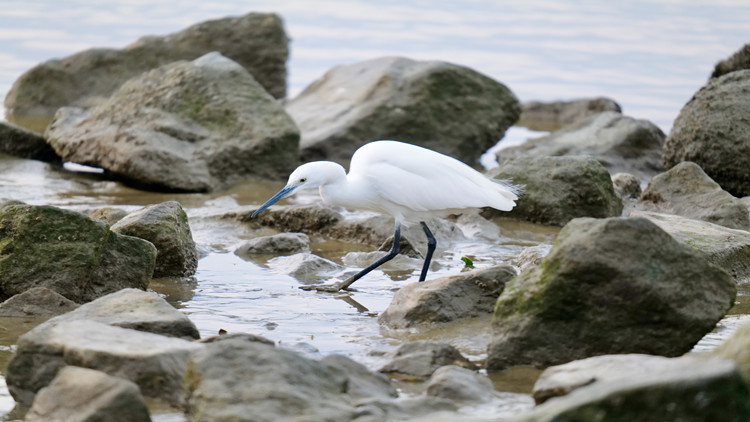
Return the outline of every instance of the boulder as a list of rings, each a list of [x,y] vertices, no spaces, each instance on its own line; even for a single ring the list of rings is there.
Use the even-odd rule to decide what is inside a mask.
[[[407,328],[422,325],[426,323],[441,323],[491,313],[497,300],[506,283],[516,275],[514,268],[507,265],[499,265],[456,275],[407,284],[396,292],[389,306],[378,318],[378,322],[391,328]]]
[[[707,421],[728,422],[750,420],[750,402],[748,398],[748,388],[742,380],[733,362],[719,359],[708,360],[698,363],[680,359],[685,364],[637,376],[616,378],[608,382],[596,382],[591,385],[580,388],[565,397],[548,401],[527,414],[512,419],[512,422],[593,421],[640,421],[649,422],[672,421]]]
[[[642,211],[633,211],[629,216],[646,218],[668,233],[677,241],[701,255],[716,266],[725,270],[734,278],[737,285],[741,285],[750,280],[750,233],[742,230],[735,230],[703,221],[691,219],[679,216]]]
[[[91,320],[52,320],[38,326],[19,338],[16,352],[7,369],[6,380],[10,392],[19,404],[27,406],[32,404],[35,394],[42,388],[50,384],[61,368],[70,365],[99,370],[110,375],[130,380],[137,384],[145,397],[160,399],[173,406],[180,407],[184,404],[184,396],[181,387],[186,371],[188,354],[205,345],[180,339],[108,325]]]
[[[692,161],[699,165],[706,174],[732,195],[739,197],[750,195],[750,120],[746,119],[750,112],[750,70],[739,70],[710,80],[707,85],[700,89],[681,110],[664,144],[661,162],[666,170],[684,161]]]
[[[155,292],[146,292],[136,289],[124,289],[114,293],[110,294],[83,305],[70,312],[55,318],[50,322],[58,323],[62,321],[79,321],[88,320],[125,328],[189,340],[199,339],[200,335],[194,323],[184,314],[176,309]]]
[[[248,255],[261,254],[292,254],[302,252],[309,252],[309,247],[310,239],[305,233],[281,233],[275,235],[258,237],[250,240],[238,248],[235,252],[238,256],[244,257]]]
[[[730,57],[717,63],[711,75],[711,78],[716,78],[735,71],[746,69],[750,69],[750,42],[742,47]]]
[[[343,370],[349,377],[346,393],[350,395],[352,399],[356,400],[373,399],[385,399],[398,397],[398,393],[395,387],[384,374],[369,371],[365,366],[345,356],[337,354],[332,354],[324,357],[320,362],[329,366]]]
[[[251,415],[253,421],[306,420],[352,420],[355,411],[350,398],[346,395],[349,379],[344,371],[320,362],[306,358],[297,353],[265,344],[234,339],[207,344],[204,348],[195,351],[190,357],[188,374],[185,378],[184,388],[189,397],[188,410],[191,422],[208,421],[215,422],[245,420]]]
[[[567,125],[575,122],[587,117],[608,111],[620,113],[621,109],[620,105],[611,99],[603,97],[589,98],[568,101],[542,102],[538,101],[525,102],[521,104],[521,115],[517,125],[522,126],[535,131],[555,131]]]
[[[505,85],[465,67],[438,61],[417,61],[399,57],[385,57],[347,65],[337,66],[307,87],[302,93],[287,104],[287,110],[299,125],[301,132],[300,147],[303,161],[328,160],[348,162],[355,150],[369,141],[384,139],[400,140],[432,149],[472,164],[478,161],[479,156],[503,137],[506,129],[516,122],[521,111],[517,98]]]
[[[447,365],[455,365],[469,369],[476,369],[476,365],[463,356],[458,350],[449,344],[423,340],[406,342],[393,351],[383,357],[388,361],[378,371],[383,373],[398,377],[409,377],[423,379],[430,377],[438,368]]]
[[[45,287],[33,287],[6,300],[0,304],[0,317],[29,317],[50,318],[76,309],[79,305],[56,292]]]
[[[668,171],[653,178],[643,192],[638,201],[639,207],[645,210],[679,215],[694,219],[702,220],[734,229],[750,230],[750,214],[747,208],[740,200],[724,190],[706,174],[697,164],[690,162],[682,162],[672,168]]]
[[[5,98],[5,107],[9,117],[30,115],[51,117],[58,108],[66,106],[89,107],[100,105],[127,80],[160,66],[179,60],[192,60],[210,52],[217,51],[239,63],[258,80],[265,89],[277,98],[284,98],[286,91],[286,62],[288,58],[288,40],[280,16],[273,14],[251,13],[241,17],[233,17],[202,22],[177,33],[161,37],[144,37],[121,50],[109,49],[91,49],[60,59],[47,61],[29,70],[16,80]]]
[[[590,217],[603,218],[621,215],[623,207],[621,199],[615,192],[610,174],[595,158],[574,156],[554,157],[533,157],[525,156],[504,163],[488,172],[488,176],[497,179],[510,179],[515,183],[524,186],[521,197],[512,211],[505,212],[489,209],[484,213],[494,216],[504,216],[544,224],[561,226],[578,217]]]
[[[487,377],[465,368],[453,365],[447,365],[437,369],[427,382],[426,391],[426,395],[431,396],[444,398],[459,403],[480,403],[490,401],[494,397],[495,391],[492,383]]]
[[[191,62],[179,61],[159,67],[127,81],[103,103],[89,109],[62,107],[56,114],[46,133],[47,140],[64,159],[86,165],[103,168],[111,174],[142,188],[175,191],[204,192],[222,189],[240,180],[248,178],[275,179],[286,178],[298,161],[298,131],[293,121],[273,97],[268,94],[242,66],[217,53],[210,53]]]
[[[60,158],[42,136],[7,122],[0,121],[0,154],[7,154],[15,157],[31,159],[54,163],[62,163]]]
[[[38,392],[31,407],[24,420],[29,422],[68,421],[93,422],[105,421],[118,422],[151,422],[146,404],[137,385],[130,381],[120,378],[111,376],[99,371],[72,366],[67,366],[61,369],[49,385]]]
[[[502,164],[506,161],[521,157],[590,155],[595,158],[612,174],[626,172],[645,180],[662,171],[661,152],[665,137],[664,133],[654,124],[646,120],[640,120],[614,112],[604,112],[574,123],[546,136],[530,140],[518,146],[506,148],[497,152],[498,163]]]
[[[153,277],[183,277],[192,275],[196,272],[198,262],[196,245],[192,237],[187,215],[180,204],[176,201],[167,201],[167,202],[151,205],[131,213],[111,226],[112,231],[125,235],[141,238],[150,242],[156,247],[157,252]]]
[[[77,303],[86,302],[127,287],[145,289],[151,279],[157,250],[150,242],[111,231],[107,224],[95,221],[82,214],[49,206],[35,206],[15,203],[0,204],[0,293],[6,298],[34,287],[46,287]]]
[[[550,252],[539,267],[522,273],[507,284],[496,305],[488,354],[487,368],[490,372],[521,365],[544,367],[602,354],[639,353],[669,356],[677,356],[688,352],[706,333],[710,332],[734,303],[736,288],[731,276],[673,238],[646,218],[617,218],[603,219],[582,218],[573,220],[562,229]]]
[[[616,192],[624,199],[640,197],[642,190],[640,184],[640,179],[633,175],[628,173],[615,173],[611,178]]]

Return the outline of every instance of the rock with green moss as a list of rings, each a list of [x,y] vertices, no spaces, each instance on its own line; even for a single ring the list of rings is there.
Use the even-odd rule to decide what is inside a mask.
[[[196,245],[192,237],[187,215],[181,205],[176,201],[169,201],[148,206],[129,214],[111,227],[112,231],[122,234],[148,240],[158,249],[153,277],[183,277],[193,275],[197,268],[197,254]]]
[[[148,241],[112,232],[107,224],[93,220],[82,214],[49,206],[35,206],[17,203],[0,204],[0,295],[6,298],[38,286],[46,287],[77,303],[83,303],[127,287],[145,289],[152,277],[157,249]]]
[[[242,66],[218,53],[210,53],[191,62],[179,61],[155,69],[127,81],[106,102],[87,110],[71,107],[61,108],[46,133],[48,141],[64,159],[78,163],[103,168],[112,174],[141,187],[151,189],[201,192],[218,190],[245,178],[268,179],[284,179],[298,162],[299,132],[294,122],[278,103]]]
[[[323,159],[347,162],[355,150],[367,142],[380,139],[400,140],[429,148],[454,157],[470,164],[476,163],[480,155],[502,138],[507,128],[516,122],[520,114],[520,106],[516,97],[505,85],[468,68],[440,61],[419,61],[398,57],[385,57],[333,68],[287,104],[287,110],[299,124],[302,135],[300,146],[303,160],[307,161]]]
[[[603,218],[621,215],[623,207],[622,201],[615,191],[609,172],[594,158],[582,156],[541,157],[523,156],[504,163],[487,174],[494,179],[510,179],[514,184],[523,185],[522,194],[515,208],[509,212],[502,212],[490,209],[485,211],[492,215],[505,216],[543,224],[562,226],[572,219],[580,217],[590,217]]]
[[[100,48],[87,50],[61,59],[51,60],[40,64],[27,71],[14,83],[5,99],[5,107],[10,119],[31,115],[50,119],[57,109],[64,106],[91,107],[102,103],[127,80],[147,71],[168,63],[180,60],[192,60],[210,52],[217,51],[239,63],[259,81],[262,86],[276,98],[283,98],[286,93],[286,62],[288,58],[288,39],[281,19],[277,14],[251,13],[240,17],[231,17],[203,22],[176,33],[161,37],[144,37],[121,50]]]
[[[603,219],[582,218],[573,220],[562,229],[554,245],[539,267],[522,273],[507,284],[497,302],[493,319],[493,333],[488,349],[488,369],[494,371],[520,365],[544,367],[602,354],[641,353],[668,356],[678,356],[690,350],[706,333],[710,332],[733,304],[736,293],[735,283],[730,275],[680,243],[647,219],[618,217]]]
[[[652,179],[639,198],[638,207],[647,210],[670,214],[675,214],[695,219],[702,220],[734,229],[750,230],[750,214],[747,208],[740,200],[724,190],[715,182],[695,163],[686,161],[678,164],[666,172],[658,175]]]

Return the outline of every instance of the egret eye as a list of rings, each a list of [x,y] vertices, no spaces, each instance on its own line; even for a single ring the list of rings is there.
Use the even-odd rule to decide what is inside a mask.
[[[301,178],[299,181],[302,183],[306,182],[307,179],[305,178]]]

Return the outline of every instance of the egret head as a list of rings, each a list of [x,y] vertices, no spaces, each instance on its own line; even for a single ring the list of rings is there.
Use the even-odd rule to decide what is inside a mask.
[[[300,166],[292,172],[285,187],[259,207],[252,215],[253,217],[283,198],[290,195],[299,190],[316,188],[346,176],[344,168],[340,165],[336,163],[327,161],[318,161],[304,164]]]

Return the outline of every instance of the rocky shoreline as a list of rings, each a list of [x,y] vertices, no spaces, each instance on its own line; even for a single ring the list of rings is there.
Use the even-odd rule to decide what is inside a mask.
[[[194,322],[147,287],[154,277],[187,280],[195,273],[201,253],[181,203],[168,201],[128,212],[115,208],[80,212],[0,198],[0,313],[4,319],[35,317],[40,323],[20,337],[5,374],[9,390],[27,421],[78,420],[148,421],[155,402],[193,421],[272,420],[355,421],[454,420],[464,406],[492,405],[508,392],[498,392],[487,375],[526,366],[544,369],[527,399],[538,406],[502,421],[621,420],[750,421],[750,356],[747,324],[709,354],[690,351],[729,312],[750,277],[750,179],[748,175],[750,70],[739,51],[685,106],[668,136],[650,122],[627,117],[613,100],[599,98],[552,103],[521,104],[508,86],[460,65],[389,57],[333,68],[294,99],[284,100],[288,41],[280,16],[254,13],[244,17],[205,22],[163,38],[145,38],[122,50],[92,50],[36,66],[20,78],[4,101],[10,115],[32,114],[52,121],[42,135],[0,122],[0,153],[58,164],[67,161],[103,168],[103,176],[143,189],[173,192],[217,192],[241,180],[280,180],[303,159],[345,160],[364,142],[384,138],[401,139],[447,153],[471,164],[520,120],[559,130],[498,153],[499,166],[486,174],[525,185],[517,208],[501,217],[561,228],[553,243],[519,249],[519,254],[472,271],[405,284],[377,320],[383,329],[415,333],[486,317],[486,361],[475,363],[447,342],[407,341],[383,357],[381,366],[370,369],[342,354],[315,359],[254,334],[228,333],[201,339]],[[265,232],[232,251],[244,259],[266,259],[303,283],[328,280],[347,269],[312,252],[310,238],[342,241],[387,250],[391,223],[383,216],[356,217],[322,205],[275,206],[254,220],[251,207],[212,217],[230,225]],[[485,210],[440,221],[434,234],[441,239],[480,235],[493,240],[495,211]],[[406,269],[420,253],[418,229],[404,232],[402,250]],[[397,381],[422,385],[419,394],[402,394]],[[69,78],[45,77],[73,68]],[[233,45],[239,32],[246,42],[241,49]],[[100,83],[71,83],[71,77]],[[52,99],[49,92],[70,94]]]

